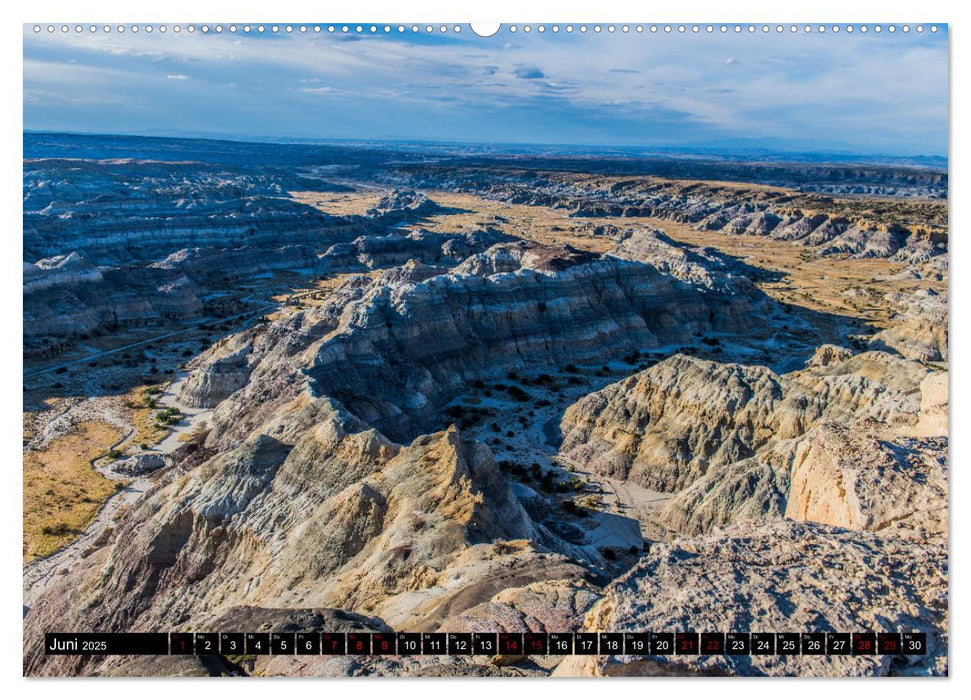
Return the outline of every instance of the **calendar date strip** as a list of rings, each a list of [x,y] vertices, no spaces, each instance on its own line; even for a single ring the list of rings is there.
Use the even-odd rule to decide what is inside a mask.
[[[429,655],[469,656],[518,655],[526,656],[565,655],[669,656],[760,655],[896,655],[905,656],[926,654],[926,632],[809,632],[799,633],[739,632],[719,633],[677,632],[481,633],[314,632],[81,633],[45,633],[45,653],[49,655],[212,655],[235,656],[272,655],[378,655],[386,656]]]

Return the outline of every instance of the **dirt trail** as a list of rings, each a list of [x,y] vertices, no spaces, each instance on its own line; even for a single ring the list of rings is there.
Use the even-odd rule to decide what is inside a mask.
[[[92,460],[92,465],[100,474],[114,481],[129,481],[126,486],[108,498],[91,523],[74,541],[51,555],[33,560],[23,567],[23,616],[27,614],[30,607],[46,589],[63,577],[108,528],[121,507],[134,504],[152,484],[151,474],[133,477],[117,473],[112,468],[112,462],[102,457]],[[191,433],[211,416],[211,410],[187,408],[178,403],[177,396],[186,377],[182,377],[167,387],[159,399],[160,405],[179,408],[185,418],[149,453],[169,454],[181,445],[180,437]],[[133,426],[125,436],[112,449],[120,447],[134,436],[135,430]]]

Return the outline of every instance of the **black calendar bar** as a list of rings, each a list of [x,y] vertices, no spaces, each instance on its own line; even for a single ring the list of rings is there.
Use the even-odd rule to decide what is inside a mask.
[[[832,657],[848,655],[923,655],[927,653],[926,632],[779,633],[757,632],[677,632],[568,632],[482,633],[315,632],[261,633],[220,632],[138,633],[49,633],[45,634],[45,652],[49,655],[276,655],[360,655],[393,656],[412,655],[493,656],[499,654],[520,656],[572,655],[683,656],[706,655],[813,655]]]

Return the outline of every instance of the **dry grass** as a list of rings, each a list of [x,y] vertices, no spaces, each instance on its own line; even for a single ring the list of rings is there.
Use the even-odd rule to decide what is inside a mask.
[[[380,269],[368,272],[340,273],[314,281],[310,287],[295,287],[285,293],[276,295],[270,298],[281,305],[278,310],[266,314],[266,318],[272,322],[304,308],[321,306],[326,303],[331,293],[346,280],[364,274],[373,278],[380,274]]]
[[[801,245],[764,236],[734,235],[696,230],[687,225],[660,219],[640,218],[631,220],[664,230],[674,240],[692,245],[712,247],[762,269],[781,273],[780,281],[761,281],[757,284],[764,292],[778,301],[822,312],[859,318],[881,327],[886,325],[895,309],[881,298],[894,291],[910,292],[930,288],[938,292],[946,292],[946,281],[889,279],[905,269],[905,264],[878,258],[863,259],[824,257]],[[846,294],[851,290],[864,290],[867,295],[855,298]]]
[[[371,208],[377,205],[381,198],[389,192],[391,188],[385,189],[361,190],[345,193],[302,191],[289,193],[294,200],[301,203],[318,209],[334,216],[362,216]]]
[[[100,475],[90,463],[104,454],[125,435],[120,428],[103,422],[86,422],[78,425],[75,432],[50,442],[44,449],[25,453],[23,463],[23,555],[25,560],[48,555],[68,544],[92,521],[106,499],[118,489],[119,484]]]
[[[151,386],[140,386],[133,389],[125,404],[129,414],[129,419],[135,430],[135,434],[127,444],[135,446],[144,445],[153,446],[165,438],[169,430],[158,426],[155,417],[160,407],[156,406],[157,394],[149,393],[154,390]]]

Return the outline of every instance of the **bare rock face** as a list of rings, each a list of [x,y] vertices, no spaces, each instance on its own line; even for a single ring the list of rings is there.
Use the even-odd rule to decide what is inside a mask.
[[[488,372],[496,375],[515,368],[604,360],[605,350],[614,353],[682,341],[711,328],[737,333],[752,322],[746,315],[765,304],[756,293],[745,296],[707,294],[660,273],[653,266],[606,257],[593,260],[567,251],[512,247],[495,250],[498,259],[520,256],[520,269],[483,276],[468,274],[440,275],[412,285],[380,286],[344,312],[336,333],[320,345],[307,372],[317,392],[337,397],[359,416],[399,437],[410,421],[421,427],[462,386]]]
[[[818,368],[826,367],[846,360],[853,356],[853,351],[845,347],[829,344],[825,344],[817,348],[812,358],[807,363],[809,367]]]
[[[437,273],[442,274],[444,268],[459,264],[468,257],[501,242],[514,240],[509,236],[492,229],[484,229],[465,234],[432,233],[422,230],[407,232],[393,230],[385,235],[371,235],[361,236],[350,242],[333,245],[322,255],[315,266],[323,271],[335,271],[389,268],[415,261],[437,268]]]
[[[567,461],[614,479],[673,494],[660,513],[660,521],[673,532],[698,535],[722,524],[785,516],[848,527],[878,530],[894,524],[938,533],[946,529],[946,440],[931,438],[942,419],[940,381],[922,365],[887,353],[869,352],[850,357],[824,348],[819,350],[807,369],[779,376],[765,368],[718,363],[679,355],[585,397],[564,412],[561,453]]]
[[[919,421],[916,431],[917,435],[924,436],[948,436],[948,411],[949,403],[948,372],[937,372],[928,375],[920,384],[921,401]]]
[[[858,630],[927,632],[928,656],[895,658],[888,656],[700,656],[684,664],[676,657],[570,657],[561,664],[554,675],[660,676],[674,675],[867,676],[890,675],[947,675],[947,549],[944,540],[916,541],[895,535],[843,530],[819,524],[774,520],[717,530],[709,534],[653,546],[634,568],[606,587],[604,598],[587,614],[584,629],[602,631],[763,631],[791,630],[824,632]]]
[[[565,412],[561,426],[564,438],[561,450],[570,460],[587,465],[599,473],[664,492],[679,491],[714,466],[745,460],[771,440],[793,438],[805,432],[811,423],[822,415],[824,403],[765,368],[717,363],[684,356],[676,356],[584,398]]]
[[[946,298],[929,290],[908,296],[900,293],[889,295],[886,301],[899,309],[888,328],[873,336],[870,347],[895,351],[905,357],[922,362],[946,362],[948,357],[948,307]]]
[[[702,288],[718,290],[730,294],[751,294],[752,284],[748,278],[734,270],[735,265],[727,261],[724,256],[711,249],[690,247],[678,244],[660,230],[631,229],[621,234],[620,241],[611,254],[624,259],[648,262],[662,272],[669,274],[685,282]]]
[[[412,190],[396,190],[381,198],[377,205],[368,211],[368,216],[377,216],[393,212],[400,212],[404,211],[422,214],[431,213],[438,210],[439,206],[423,193]]]
[[[408,446],[395,445],[349,416],[330,401],[302,397],[233,450],[221,452],[187,472],[169,471],[154,492],[137,504],[117,529],[126,533],[88,556],[33,609],[27,621],[27,637],[39,645],[25,650],[26,669],[33,675],[64,672],[67,661],[42,656],[40,631],[55,626],[79,629],[149,629],[184,625],[205,627],[233,606],[284,608],[336,608],[367,612],[412,630],[434,630],[449,618],[486,603],[505,589],[529,586],[546,580],[585,581],[589,575],[582,567],[530,543],[542,543],[548,536],[538,531],[512,493],[485,445],[464,443],[456,430],[420,437]],[[539,614],[536,596],[557,595],[541,588],[511,597],[506,604],[553,624],[557,613]],[[576,590],[588,583],[558,584],[575,595],[581,608],[592,596]],[[93,666],[71,670],[98,673],[96,661]]]
[[[126,459],[115,463],[112,468],[115,471],[122,474],[134,476],[145,474],[169,465],[170,461],[164,455],[156,453],[145,453],[138,454]]]
[[[24,351],[27,356],[43,357],[53,353],[51,347],[79,337],[118,329],[159,325],[168,320],[185,318],[198,313],[203,306],[200,287],[178,270],[149,269],[143,270],[98,268],[76,253],[24,265]]]
[[[818,427],[800,450],[792,470],[785,516],[795,520],[807,520],[848,528],[878,531],[893,527],[919,531],[922,536],[943,535],[947,530],[947,485],[946,444],[906,439],[891,442],[877,439],[872,435],[827,423]]]
[[[584,616],[601,597],[586,581],[544,581],[521,587],[503,589],[489,601],[446,619],[440,627],[443,631],[460,632],[484,632],[503,631],[512,632],[575,631],[581,628]]]
[[[191,372],[182,387],[179,398],[182,403],[190,407],[212,408],[238,390],[245,386],[249,378],[250,372],[248,361],[252,349],[245,335],[237,335],[224,341],[209,351],[203,368],[199,371]]]
[[[845,253],[857,258],[889,258],[905,247],[910,232],[903,228],[894,226],[875,226],[867,222],[860,222],[833,239],[823,248],[822,253],[828,255]]]
[[[561,426],[564,438],[561,450],[566,457],[613,478],[629,479],[649,488],[667,492],[680,490],[713,467],[748,459],[769,443],[800,437],[824,417],[872,418],[881,421],[913,421],[920,408],[915,393],[929,370],[917,364],[882,353],[865,353],[840,362],[780,376],[763,367],[720,363],[679,355],[585,397],[565,411]]]
[[[71,253],[37,261],[36,264],[24,263],[24,281],[23,290],[25,294],[61,285],[70,285],[88,282],[101,282],[103,278],[99,270],[75,251]]]
[[[792,470],[800,440],[782,441],[764,448],[755,456],[712,469],[673,496],[664,507],[660,516],[662,523],[671,531],[688,535],[700,534],[729,523],[750,522],[765,518],[783,516],[786,511]]]

